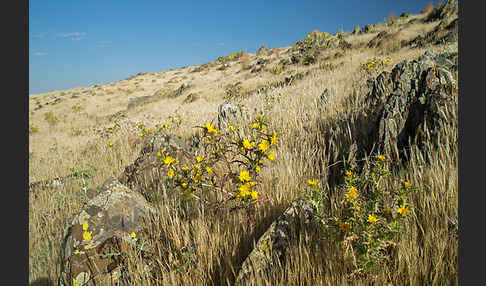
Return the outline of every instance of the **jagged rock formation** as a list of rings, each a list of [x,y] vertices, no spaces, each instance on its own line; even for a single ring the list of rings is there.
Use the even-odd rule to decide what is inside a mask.
[[[100,187],[96,190],[98,194],[84,205],[79,214],[74,217],[70,226],[66,231],[63,244],[62,269],[59,282],[68,285],[112,285],[123,281],[126,275],[123,269],[123,265],[126,253],[131,248],[137,248],[137,239],[141,238],[146,231],[145,227],[147,222],[155,212],[154,208],[138,193],[126,187],[114,178],[110,178]],[[146,267],[151,268],[148,260]]]
[[[165,182],[167,179],[167,172],[162,166],[162,161],[163,157],[156,154],[160,152],[173,157],[182,162],[190,157],[190,146],[185,143],[181,138],[173,135],[157,135],[150,138],[143,146],[138,157],[131,165],[127,166],[122,174],[118,178],[121,182],[130,188],[142,194],[147,200],[151,201],[155,200],[157,196],[166,191],[165,186]]]
[[[271,268],[283,262],[282,260],[290,244],[291,240],[298,236],[301,230],[300,226],[311,223],[316,212],[316,208],[310,201],[305,198],[300,198],[292,202],[292,203],[270,226],[266,232],[262,235],[251,252],[243,263],[239,272],[236,283],[238,285],[245,285],[251,273],[261,273],[267,271]]]

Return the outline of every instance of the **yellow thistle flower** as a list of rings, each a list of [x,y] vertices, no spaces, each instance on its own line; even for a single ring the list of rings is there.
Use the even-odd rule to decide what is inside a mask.
[[[168,172],[168,176],[171,180],[173,178],[174,174],[174,170],[171,168],[169,168]]]
[[[86,230],[83,234],[83,238],[84,240],[88,240],[88,241],[92,239],[92,235],[91,237],[92,232],[88,232]]]
[[[252,200],[257,200],[258,196],[258,191],[257,193],[254,189],[252,192],[251,190],[251,196]]]
[[[174,164],[175,161],[176,163],[176,161],[173,157],[169,156],[167,156],[164,160],[164,164],[167,164],[165,165],[170,166]]]
[[[405,206],[401,206],[397,211],[399,213],[403,216],[406,216],[409,212],[410,214],[410,210],[408,210]]]
[[[265,152],[270,146],[269,142],[266,140],[262,140],[262,142],[258,145],[259,149],[263,152]]]
[[[85,232],[88,228],[89,226],[89,225],[87,221],[84,221],[82,228]]]
[[[136,236],[135,232],[132,232],[130,236],[133,238],[136,238]]]
[[[341,222],[339,226],[342,231],[345,232],[349,232],[351,230],[351,226],[349,222]]]
[[[274,160],[275,156],[273,151],[271,152],[267,155],[268,159],[273,160]]]
[[[376,158],[381,161],[385,161],[386,159],[387,158],[383,155],[377,155]]]
[[[308,182],[309,185],[312,186],[316,186],[318,184],[318,180],[316,179],[313,180],[309,179]]]
[[[270,140],[270,144],[272,145],[276,144],[278,139],[277,135],[278,134],[274,131],[272,136]]]
[[[244,171],[241,171],[238,177],[241,182],[243,182],[250,181],[251,179],[251,178],[248,171],[246,170],[242,170]]]
[[[378,220],[371,214],[369,214],[368,219],[367,221],[371,223],[374,223]]]
[[[245,149],[250,149],[254,146],[255,142],[251,142],[247,139],[245,138],[243,141],[243,145]]]
[[[250,187],[251,187],[249,183],[248,183],[241,185],[238,189],[240,193],[239,194],[243,197],[247,197],[245,196],[250,195]]]

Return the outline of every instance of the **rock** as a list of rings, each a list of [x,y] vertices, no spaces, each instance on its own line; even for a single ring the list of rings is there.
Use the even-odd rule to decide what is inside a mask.
[[[228,125],[241,117],[242,113],[239,107],[236,105],[229,103],[222,103],[218,108],[218,127],[223,133],[227,131],[228,129]]]
[[[292,239],[296,238],[300,232],[301,225],[309,224],[313,219],[317,211],[315,206],[306,198],[300,198],[292,202],[292,203],[270,226],[266,232],[262,235],[251,252],[243,263],[237,277],[236,284],[241,285],[246,284],[251,273],[265,272],[282,262],[283,259]]]
[[[110,285],[117,280],[121,282],[127,278],[124,269],[127,251],[131,248],[135,247],[137,239],[141,239],[146,231],[147,223],[156,210],[138,193],[133,191],[122,184],[116,178],[110,178],[102,186],[97,188],[98,194],[84,205],[79,214],[74,216],[71,224],[66,231],[63,243],[62,269],[59,281],[65,285],[73,285],[74,279],[78,285]],[[135,238],[131,237],[132,233],[136,234]],[[150,267],[150,262],[148,262],[147,267]]]
[[[189,84],[187,84],[183,83],[179,88],[172,92],[167,95],[169,98],[173,98],[181,96],[183,93],[184,92],[191,87]]]
[[[179,162],[184,163],[186,159],[190,158],[191,148],[180,138],[173,135],[157,135],[152,137],[144,144],[138,157],[131,165],[125,167],[124,171],[119,177],[120,182],[127,186],[131,189],[140,193],[150,202],[156,201],[157,197],[167,191],[165,185],[167,178],[167,170],[163,166],[161,161],[163,157],[156,156],[158,152],[165,151],[165,154],[176,158]]]
[[[406,44],[412,47],[419,48],[423,47],[427,45],[436,45],[448,42],[458,42],[458,18],[453,19],[449,18],[446,18],[439,23],[433,30],[424,35],[419,35],[415,38],[410,41]]]
[[[453,75],[454,66],[451,66],[451,60],[428,51],[415,61],[403,61],[395,66],[391,72],[383,72],[371,82],[372,87],[365,99],[366,104],[370,107],[368,121],[373,122],[375,128],[371,128],[379,152],[392,154],[399,150],[403,151],[408,147],[410,142],[414,142],[420,146],[436,142],[457,122],[457,95],[454,90],[456,85],[457,74]]]
[[[199,99],[200,99],[200,95],[196,93],[192,93],[190,94],[184,99],[183,103],[186,104],[191,103]]]

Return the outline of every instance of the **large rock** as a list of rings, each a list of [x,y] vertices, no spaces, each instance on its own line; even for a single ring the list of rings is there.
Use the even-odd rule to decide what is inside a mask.
[[[147,231],[148,222],[155,213],[155,209],[138,193],[133,191],[122,184],[116,178],[110,178],[102,186],[97,188],[98,194],[84,205],[79,214],[75,215],[67,231],[63,243],[62,270],[59,281],[65,285],[112,285],[117,281],[121,282],[125,279],[124,275],[125,271],[124,264],[128,249],[136,247],[137,239],[141,239]],[[147,262],[146,267],[151,268],[151,263]],[[135,234],[134,238],[131,233]]]
[[[292,240],[299,236],[301,225],[309,224],[313,219],[317,211],[315,206],[306,198],[300,198],[292,202],[292,203],[270,226],[266,232],[262,235],[251,252],[243,263],[239,272],[236,283],[238,285],[244,285],[249,282],[251,273],[257,274],[258,273],[262,274],[282,263],[285,255]]]
[[[395,66],[391,72],[383,72],[375,79],[369,82],[370,90],[365,99],[365,103],[369,108],[367,118],[363,119],[371,124],[368,136],[371,136],[378,152],[387,153],[394,153],[405,150],[412,143],[422,146],[438,141],[451,131],[453,126],[457,126],[457,66],[453,61],[454,55],[437,55],[432,52],[428,51],[417,60],[409,61],[403,61]]]
[[[226,132],[228,129],[228,125],[229,125],[236,120],[237,120],[241,117],[242,113],[240,109],[237,105],[229,103],[222,103],[218,108],[218,127],[222,132]]]
[[[121,182],[130,188],[142,194],[148,201],[154,201],[161,192],[165,192],[165,183],[168,178],[167,174],[167,170],[163,165],[161,161],[165,157],[156,155],[162,151],[175,158],[182,163],[187,159],[191,157],[191,147],[185,143],[181,138],[173,135],[157,135],[149,138],[142,148],[138,157],[133,163],[126,167],[124,171],[118,178]]]

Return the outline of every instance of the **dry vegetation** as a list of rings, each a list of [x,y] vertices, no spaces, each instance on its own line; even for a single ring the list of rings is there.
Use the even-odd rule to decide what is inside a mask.
[[[362,111],[357,99],[364,94],[353,95],[353,91],[368,79],[358,69],[359,65],[377,54],[377,50],[360,47],[345,56],[327,61],[336,65],[334,70],[316,69],[317,64],[306,67],[290,67],[278,75],[263,71],[251,80],[243,79],[250,74],[249,67],[257,61],[256,54],[247,54],[223,71],[216,70],[218,66],[209,66],[199,72],[191,72],[195,67],[138,76],[103,86],[68,90],[30,96],[30,125],[37,129],[29,135],[29,181],[33,182],[84,170],[92,175],[88,179],[74,180],[60,187],[40,190],[29,195],[29,278],[31,282],[43,277],[50,279],[54,285],[60,272],[61,242],[70,217],[78,212],[87,199],[86,190],[99,185],[110,176],[117,176],[137,157],[143,140],[136,128],[140,122],[152,128],[158,123],[169,123],[170,132],[187,139],[197,131],[193,128],[215,120],[218,106],[223,101],[225,85],[241,81],[246,91],[299,71],[312,70],[309,76],[293,85],[270,89],[269,95],[283,94],[279,101],[266,99],[258,93],[237,100],[254,116],[264,110],[269,127],[280,134],[275,163],[263,170],[260,192],[272,201],[257,205],[253,226],[247,226],[244,212],[215,216],[196,201],[189,205],[197,215],[189,221],[182,213],[175,211],[182,206],[178,196],[169,196],[156,205],[160,214],[152,234],[158,241],[162,279],[158,285],[232,285],[238,268],[258,238],[292,200],[303,195],[305,184],[309,178],[325,178],[329,175],[325,166],[342,152],[342,145],[346,143],[345,120]],[[318,232],[300,236],[287,255],[284,266],[275,269],[266,277],[253,277],[253,285],[390,285],[458,285],[457,240],[448,233],[448,218],[457,217],[458,188],[457,173],[457,146],[436,148],[429,154],[433,160],[426,162],[419,150],[412,150],[413,157],[406,166],[392,170],[394,179],[409,180],[421,190],[413,196],[414,213],[408,220],[406,236],[401,237],[394,258],[379,271],[368,277],[350,279],[352,264],[350,255],[329,242],[320,240]],[[199,93],[202,97],[193,103],[181,104],[185,97],[163,99],[125,111],[129,99],[152,94],[159,89],[176,90],[183,82],[195,85],[189,93]],[[385,55],[392,59],[389,68],[404,59],[415,59],[426,50],[403,48]],[[138,268],[138,258],[134,254],[128,263],[135,285],[143,285],[147,278],[144,270]],[[434,24],[414,24],[400,33],[404,37],[410,38],[433,29]],[[315,100],[327,87],[333,94],[323,111],[315,108]],[[346,40],[353,44],[365,43],[378,34],[378,30],[368,34],[347,36]],[[333,128],[333,147],[326,149],[321,135],[325,133],[324,126]],[[117,118],[120,126],[106,136],[101,136],[103,129],[116,123],[110,116],[121,111],[125,114]],[[430,48],[437,51],[458,51],[456,43]],[[282,48],[262,57],[269,59],[285,55],[287,48]],[[183,122],[178,126],[168,120],[168,115],[181,116]],[[56,98],[62,98],[57,104],[44,105]],[[36,102],[45,106],[35,112]],[[392,187],[396,182],[390,179],[385,185]],[[73,135],[73,128],[81,130],[81,134]],[[324,186],[324,191],[330,192],[329,186]]]

